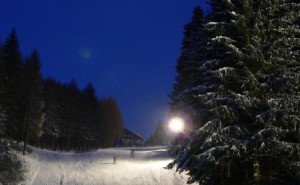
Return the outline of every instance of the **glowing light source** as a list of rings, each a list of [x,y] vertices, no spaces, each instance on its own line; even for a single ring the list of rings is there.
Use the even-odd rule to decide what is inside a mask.
[[[170,130],[172,130],[174,132],[179,132],[183,131],[184,127],[184,121],[183,119],[178,117],[176,117],[172,118],[169,122],[169,126]]]

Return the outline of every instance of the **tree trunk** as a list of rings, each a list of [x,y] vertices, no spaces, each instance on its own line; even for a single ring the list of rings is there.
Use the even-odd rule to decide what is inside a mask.
[[[259,162],[257,158],[254,158],[253,164],[254,172],[254,178],[255,184],[258,184],[256,185],[260,184],[260,167]]]
[[[27,144],[28,132],[28,118],[26,113],[24,124],[24,129],[23,133],[24,131],[23,139],[24,137],[23,142],[24,142],[23,149],[23,155],[25,155],[26,148]]]
[[[248,168],[248,164],[246,160],[243,165],[244,167],[245,183],[246,182],[250,181],[249,180],[249,175]]]

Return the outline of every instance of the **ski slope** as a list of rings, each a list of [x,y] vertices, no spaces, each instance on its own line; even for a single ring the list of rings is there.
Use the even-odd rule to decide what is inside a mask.
[[[180,174],[172,170],[167,170],[163,168],[172,160],[168,154],[167,149],[163,147],[143,147],[139,148],[100,149],[95,151],[77,154],[56,152],[32,148],[33,152],[29,155],[23,156],[19,154],[19,156],[23,161],[28,170],[26,173],[26,179],[21,185],[57,185],[61,184],[68,185],[184,185],[187,180],[187,176],[184,173]],[[116,163],[115,165],[112,158],[116,155]]]

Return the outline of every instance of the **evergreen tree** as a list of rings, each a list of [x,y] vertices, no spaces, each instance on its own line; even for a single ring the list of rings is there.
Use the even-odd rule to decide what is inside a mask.
[[[59,92],[59,110],[60,118],[59,116],[60,123],[59,125],[61,130],[60,147],[63,150],[68,150],[72,149],[73,146],[72,141],[73,140],[77,130],[76,126],[81,127],[79,124],[80,119],[77,118],[80,116],[81,111],[79,109],[80,91],[76,83],[71,83],[73,84],[62,84],[60,89]]]
[[[5,68],[3,48],[0,44],[0,138],[2,138],[6,133],[5,125],[6,121],[6,113],[4,113],[3,106],[4,102],[5,90],[6,90],[5,85],[5,72],[6,72]]]
[[[89,148],[91,147],[95,147],[96,145],[96,136],[98,128],[99,128],[98,125],[100,121],[99,108],[98,99],[96,95],[95,89],[91,83],[89,83],[85,88],[83,92],[83,108],[84,106],[83,112],[83,116],[84,120],[81,127],[82,131],[82,136],[84,140],[85,146]]]
[[[150,136],[148,140],[146,141],[145,145],[151,145],[149,146],[158,145],[164,145],[168,144],[168,136],[166,132],[166,129],[162,121],[159,121],[156,126],[154,134]]]
[[[11,139],[15,139],[19,142],[21,141],[23,124],[25,111],[25,101],[24,103],[25,96],[24,91],[25,87],[24,76],[25,78],[24,68],[18,42],[17,35],[14,28],[11,33],[8,37],[4,46],[4,57],[6,73],[5,76],[5,86],[6,90],[4,98],[4,103],[3,104],[7,112],[7,117],[8,115],[6,126],[7,124],[7,129],[8,135]]]
[[[13,29],[4,46],[0,46],[0,137],[7,137],[18,142],[24,141],[23,153],[25,154],[26,145],[28,144],[55,150],[59,149],[62,150],[86,151],[92,148],[114,146],[121,139],[123,132],[123,122],[120,111],[115,100],[111,98],[104,100],[104,104],[99,103],[95,90],[91,83],[86,86],[83,90],[79,89],[75,80],[73,80],[69,83],[63,84],[52,79],[43,80],[40,73],[40,59],[37,51],[34,51],[24,64],[23,64],[15,29]]]
[[[155,139],[154,138],[153,134],[151,135],[150,136],[144,144],[146,146],[151,146],[155,145],[154,142]]]
[[[45,115],[44,112],[43,89],[42,78],[40,72],[40,60],[38,52],[34,51],[31,56],[27,60],[25,65],[26,73],[26,89],[23,90],[26,91],[26,101],[25,106],[26,110],[25,114],[23,130],[23,137],[24,145],[23,154],[25,154],[26,145],[29,139],[37,143],[36,139],[40,137],[42,133],[42,127],[44,120]]]
[[[196,88],[202,78],[199,78],[199,68],[202,64],[205,51],[203,45],[205,45],[206,41],[203,23],[204,19],[203,11],[200,7],[196,7],[194,10],[191,22],[184,26],[184,38],[182,44],[181,50],[181,54],[177,62],[176,70],[178,75],[176,79],[176,83],[174,84],[173,91],[171,95],[171,102],[170,106],[173,114],[180,115],[186,119],[191,118],[196,118],[198,114],[194,111],[196,106],[193,103],[195,98],[192,92],[192,88]],[[192,113],[194,115],[192,117],[188,117],[184,116],[188,113]]]
[[[62,84],[52,79],[47,79],[44,84],[45,88],[45,104],[46,116],[45,125],[43,128],[44,133],[43,138],[43,146],[53,149],[67,150],[74,150],[78,152],[85,151],[93,148],[114,146],[121,136],[121,133],[123,129],[123,122],[116,103],[113,98],[102,100],[99,101],[93,86],[90,82],[83,90],[79,89],[75,80],[73,80],[68,84]]]
[[[1,104],[5,103],[3,101],[5,94],[6,89],[5,85],[6,69],[5,63],[3,46],[1,44],[0,47],[0,98],[1,96],[0,100],[0,104]]]
[[[4,126],[5,119],[5,115],[4,110],[3,112],[1,105],[0,107],[0,138],[2,138],[2,137],[5,133],[5,124]]]
[[[181,152],[178,158],[179,168],[188,169],[191,176],[190,182],[198,181],[202,184],[232,184],[239,183],[241,179],[247,179],[247,162],[241,162],[244,158],[248,159],[248,153],[243,149],[248,147],[247,143],[250,136],[251,124],[254,120],[255,116],[261,107],[255,105],[261,103],[254,98],[248,92],[257,88],[256,80],[253,74],[255,70],[253,66],[248,64],[248,56],[246,53],[251,47],[249,40],[249,35],[253,28],[251,24],[252,14],[252,5],[251,1],[229,1],[211,0],[212,12],[206,18],[205,29],[205,33],[207,41],[203,46],[205,49],[205,57],[199,69],[198,75],[201,79],[195,88],[191,87],[198,109],[197,115],[201,118],[197,124],[200,128],[190,139],[190,141]],[[238,167],[246,170],[238,171]]]
[[[185,145],[177,158],[178,168],[182,170],[189,170],[190,182],[198,181],[202,184],[275,184],[290,183],[299,177],[299,170],[297,166],[299,159],[299,138],[295,137],[299,131],[299,96],[295,90],[299,89],[299,84],[294,75],[289,75],[288,80],[286,74],[281,77],[279,71],[297,71],[299,65],[296,58],[300,48],[291,45],[287,48],[285,44],[279,44],[282,37],[275,37],[285,33],[285,37],[292,37],[291,40],[299,40],[292,32],[300,29],[296,26],[294,16],[298,6],[288,1],[243,1],[239,0],[231,1],[211,0],[212,11],[206,18],[205,30],[207,39],[205,60],[199,71],[199,76],[203,78],[193,92],[197,98],[195,101],[199,107],[198,112],[199,116],[204,118],[197,124],[201,126]],[[272,57],[266,57],[266,45],[277,45],[270,51]],[[261,26],[262,23],[273,26],[282,21],[282,23],[272,30],[265,26]],[[267,34],[270,38],[263,37],[264,27],[268,31],[272,31]],[[282,174],[276,179],[275,174]],[[294,70],[283,70],[289,67]],[[286,21],[287,17],[293,20]],[[285,85],[290,86],[288,91]],[[282,63],[286,66],[278,66]],[[272,16],[278,17],[273,20]],[[272,37],[276,38],[274,43]],[[276,163],[279,158],[280,163]],[[287,103],[283,103],[287,99]]]
[[[81,119],[79,119],[81,114],[79,101],[80,99],[80,91],[74,79],[70,84],[62,84],[52,79],[47,79],[44,84],[45,88],[45,102],[46,117],[45,124],[43,128],[44,135],[43,136],[43,141],[47,148],[50,148],[63,150],[67,150],[75,149],[74,145],[78,143],[75,136],[76,132],[80,126]]]
[[[111,97],[109,98],[100,100],[99,103],[100,107],[101,123],[100,133],[98,135],[100,136],[99,140],[101,141],[101,146],[104,147],[108,147],[115,146],[123,136],[123,128],[124,130],[123,124],[123,120],[121,114],[121,113],[115,100]]]
[[[58,83],[56,80],[49,78],[44,81],[44,89],[45,109],[45,114],[46,114],[45,118],[45,122],[43,126],[42,148],[43,147],[47,147],[47,145],[49,145],[49,149],[56,150],[57,146],[57,141],[61,133],[59,127],[59,113],[58,90],[57,85],[58,87]]]
[[[261,85],[258,96],[266,102],[267,109],[256,116],[256,120],[255,124],[259,127],[253,136],[255,143],[255,150],[253,153],[256,159],[255,168],[255,180],[260,183],[279,184],[286,184],[295,183],[300,181],[300,169],[298,164],[300,160],[300,131],[299,126],[300,122],[299,117],[300,112],[299,109],[299,81],[300,59],[299,46],[300,40],[298,19],[299,21],[300,4],[290,0],[272,1],[262,1],[257,3],[258,8],[255,26],[256,30],[254,39],[262,53],[265,66],[260,71],[258,78]]]

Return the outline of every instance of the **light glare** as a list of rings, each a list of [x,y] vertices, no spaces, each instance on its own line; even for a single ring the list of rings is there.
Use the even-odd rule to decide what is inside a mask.
[[[178,117],[174,117],[176,118],[172,118],[169,123],[169,127],[171,131],[172,130],[174,132],[181,132],[183,130],[184,126],[184,120]]]

